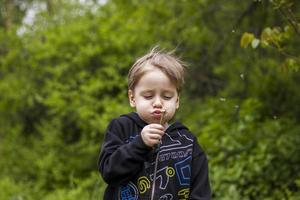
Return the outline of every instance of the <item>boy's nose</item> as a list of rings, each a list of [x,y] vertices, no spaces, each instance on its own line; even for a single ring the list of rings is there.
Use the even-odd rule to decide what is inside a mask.
[[[153,104],[154,107],[162,107],[162,102],[160,98],[158,97],[156,97]]]

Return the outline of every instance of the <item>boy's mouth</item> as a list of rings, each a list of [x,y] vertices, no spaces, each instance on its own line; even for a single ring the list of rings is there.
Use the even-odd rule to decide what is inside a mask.
[[[159,110],[157,110],[152,113],[154,114],[159,114],[163,113]]]
[[[164,110],[154,110],[152,113],[152,115],[156,118],[160,119],[162,115],[164,115],[166,111]]]
[[[158,115],[165,113],[167,111],[163,110],[155,110],[151,113],[154,114],[160,114]]]

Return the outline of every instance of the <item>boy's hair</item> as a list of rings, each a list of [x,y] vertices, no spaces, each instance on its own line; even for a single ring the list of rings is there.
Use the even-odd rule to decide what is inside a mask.
[[[185,69],[184,69],[186,65],[174,55],[174,51],[168,52],[164,52],[160,50],[157,49],[157,47],[154,47],[150,52],[143,56],[139,58],[138,58],[129,71],[128,76],[128,89],[133,90],[140,79],[148,70],[149,72],[149,67],[145,67],[150,65],[151,67],[158,68],[170,78],[171,82],[175,85],[178,92],[179,94],[181,90],[184,83],[184,73]]]

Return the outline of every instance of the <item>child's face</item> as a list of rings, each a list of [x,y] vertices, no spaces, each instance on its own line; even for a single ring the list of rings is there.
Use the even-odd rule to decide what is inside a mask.
[[[140,79],[136,85],[133,91],[129,89],[128,94],[131,107],[135,107],[138,114],[143,120],[149,124],[154,123],[160,123],[160,118],[164,109],[166,112],[164,118],[165,125],[167,125],[168,121],[172,119],[174,115],[176,110],[179,106],[179,96],[176,88],[174,84],[170,80],[167,75],[160,70],[152,66],[149,71],[144,74]]]

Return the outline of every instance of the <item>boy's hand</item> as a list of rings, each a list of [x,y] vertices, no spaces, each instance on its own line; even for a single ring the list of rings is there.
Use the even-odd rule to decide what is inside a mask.
[[[143,140],[146,145],[150,147],[153,147],[159,143],[161,139],[164,134],[164,127],[162,125],[158,124],[149,124],[142,129],[141,134]]]

